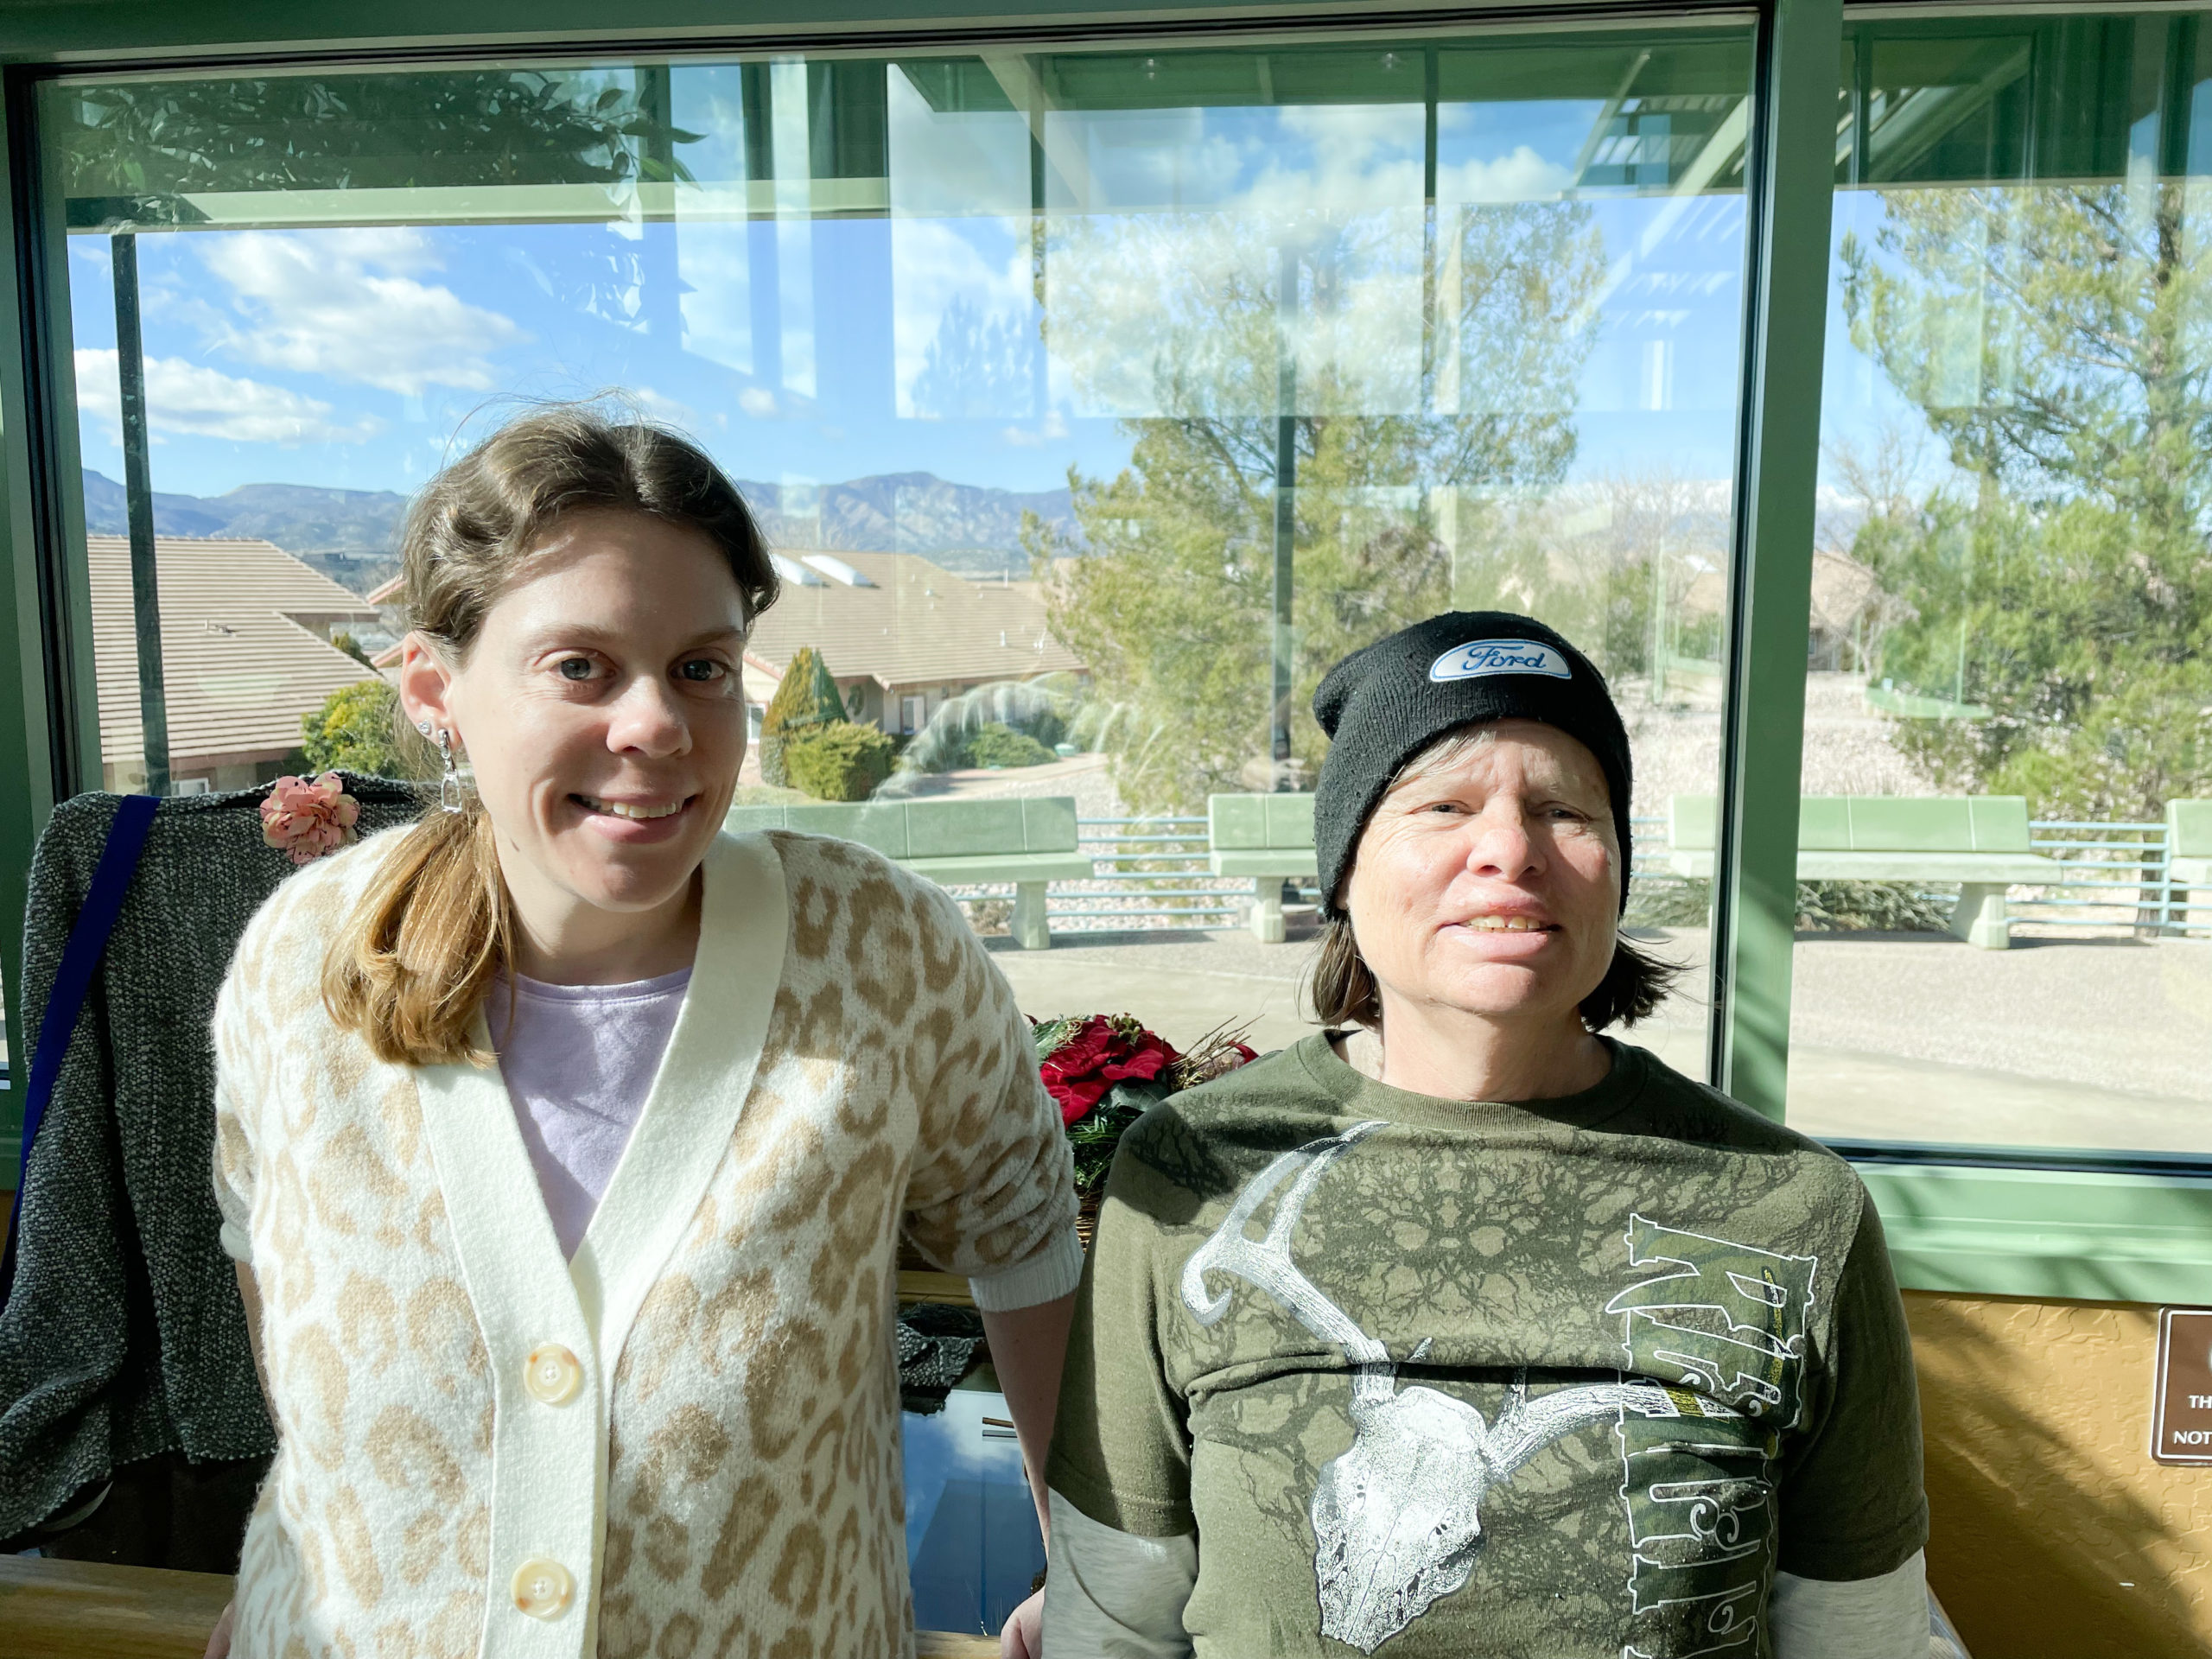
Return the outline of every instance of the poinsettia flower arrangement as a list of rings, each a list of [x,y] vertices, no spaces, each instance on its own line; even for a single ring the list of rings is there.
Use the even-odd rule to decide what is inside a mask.
[[[1076,1015],[1033,1023],[1032,1039],[1046,1087],[1058,1106],[1074,1153],[1077,1189],[1089,1204],[1103,1188],[1119,1138],[1145,1109],[1181,1090],[1211,1080],[1256,1058],[1255,1051],[1242,1039],[1245,1027],[1217,1027],[1185,1054],[1127,1014]]]

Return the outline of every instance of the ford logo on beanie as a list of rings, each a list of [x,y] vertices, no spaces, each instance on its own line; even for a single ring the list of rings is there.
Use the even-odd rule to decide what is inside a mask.
[[[1581,742],[1597,760],[1606,779],[1624,870],[1629,867],[1631,767],[1627,734],[1602,676],[1583,654],[1554,630],[1528,616],[1502,612],[1454,612],[1428,619],[1345,657],[1327,673],[1314,696],[1313,714],[1332,741],[1316,786],[1314,817],[1316,853],[1325,914],[1344,915],[1337,895],[1368,818],[1402,767],[1438,739],[1470,726],[1518,717],[1551,725]]]

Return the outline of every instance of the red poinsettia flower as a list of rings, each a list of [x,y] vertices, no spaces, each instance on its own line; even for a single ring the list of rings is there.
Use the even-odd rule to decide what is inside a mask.
[[[1116,1083],[1130,1080],[1154,1081],[1179,1058],[1173,1047],[1128,1016],[1091,1015],[1083,1020],[1040,1063],[1040,1071],[1047,1090],[1061,1109],[1064,1125],[1072,1125],[1091,1111]]]

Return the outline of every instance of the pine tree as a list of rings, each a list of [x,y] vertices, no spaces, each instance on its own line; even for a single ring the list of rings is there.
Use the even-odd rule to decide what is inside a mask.
[[[791,786],[784,749],[786,738],[798,729],[845,718],[843,702],[830,671],[818,652],[810,646],[802,646],[793,653],[764,715],[760,739],[761,771],[764,782],[780,787]]]
[[[1895,741],[1931,781],[1948,790],[2026,796],[2039,815],[2154,820],[2167,799],[2212,790],[2212,411],[2201,331],[2212,299],[2212,267],[2189,252],[2203,232],[2187,184],[2158,182],[1885,191],[1883,222],[1872,242],[1845,238],[1841,289],[1853,337],[1945,444],[1955,474],[1923,499],[1872,503],[1853,550],[1878,576],[1896,613],[1878,642],[1878,673],[1900,687],[1986,710],[1971,719],[1900,721]]]
[[[1099,403],[1159,410],[1122,423],[1134,442],[1130,466],[1112,479],[1070,474],[1078,537],[1029,518],[1023,537],[1044,588],[1053,633],[1088,664],[1093,690],[1085,738],[1110,756],[1120,797],[1138,810],[1202,811],[1209,791],[1242,789],[1271,760],[1281,335],[1275,244],[1300,239],[1313,289],[1300,299],[1292,436],[1296,455],[1289,715],[1294,760],[1311,776],[1326,741],[1306,710],[1319,678],[1340,656],[1452,604],[1455,566],[1469,566],[1496,531],[1487,499],[1555,486],[1575,454],[1577,378],[1592,344],[1605,248],[1586,205],[1553,202],[1468,209],[1448,217],[1440,269],[1423,267],[1423,242],[1313,214],[1265,235],[1206,216],[1138,215],[1075,228],[1055,276],[1055,308],[1091,321],[1055,338],[1079,388]],[[1422,292],[1429,284],[1442,318],[1424,355],[1420,329],[1393,328],[1387,295]],[[1156,355],[1132,352],[1131,338],[1154,340]]]

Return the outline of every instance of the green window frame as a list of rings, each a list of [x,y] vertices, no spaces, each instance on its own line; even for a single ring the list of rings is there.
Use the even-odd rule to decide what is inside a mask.
[[[17,1033],[22,918],[32,847],[54,803],[98,774],[80,503],[56,481],[73,475],[75,439],[60,244],[26,159],[37,83],[55,73],[554,53],[847,48],[978,40],[1166,39],[1204,31],[1361,26],[1368,18],[1271,9],[1268,0],[1154,0],[1141,11],[1084,0],[635,0],[612,34],[605,8],[580,0],[542,0],[523,35],[506,0],[339,0],[313,8],[268,0],[67,0],[0,16],[0,304],[17,325],[0,334],[0,526],[10,556],[0,593],[0,944],[8,1030]],[[1842,0],[1766,0],[1757,7],[1696,6],[1699,15],[1758,17],[1758,142],[1753,151],[1738,499],[1727,655],[1731,690],[1716,864],[1709,1077],[1755,1109],[1782,1117],[1788,1072],[1796,857],[1830,217],[1835,176],[1835,109],[1846,39]],[[1859,1165],[1882,1209],[1904,1284],[1933,1290],[2149,1302],[2212,1300],[2212,1166],[2080,1156],[2029,1164],[1995,1152],[1935,1147],[1920,1155],[1859,1149]],[[1396,27],[1516,28],[1529,19],[1468,7],[1389,18]],[[1599,0],[1554,0],[1544,22],[1623,19]],[[12,1184],[19,1106],[0,1099],[0,1159]]]

